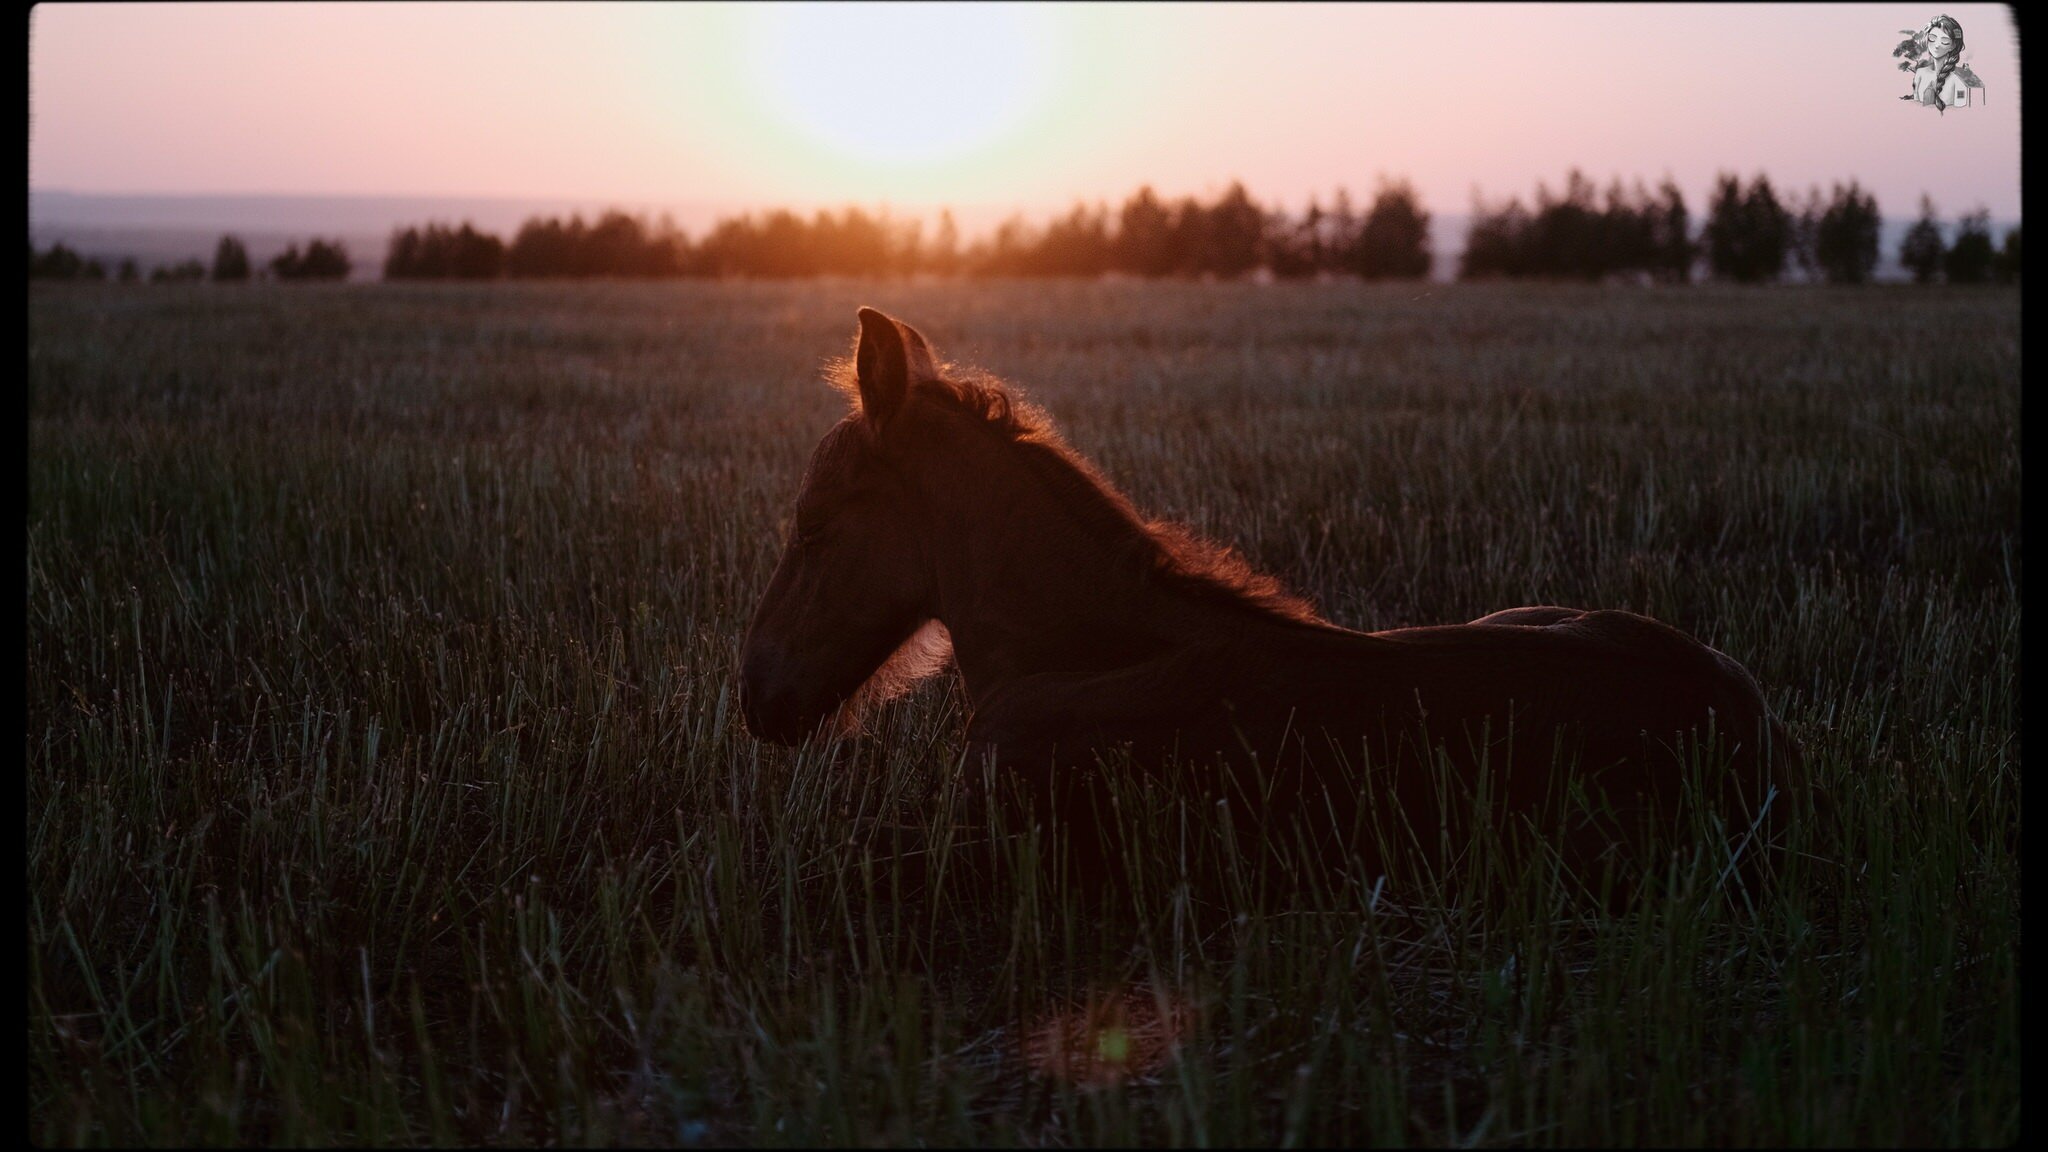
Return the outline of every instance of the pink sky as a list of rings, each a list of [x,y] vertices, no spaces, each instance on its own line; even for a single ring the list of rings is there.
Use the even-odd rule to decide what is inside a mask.
[[[1925,191],[1949,214],[1983,204],[2002,220],[2020,212],[2018,53],[2010,15],[1993,5],[1107,5],[959,11],[897,6],[828,11],[711,4],[42,4],[30,17],[30,188],[140,193],[426,194],[771,204],[1009,205],[1039,213],[1081,198],[1116,200],[1146,181],[1170,194],[1212,192],[1238,177],[1260,198],[1293,206],[1340,183],[1367,194],[1380,172],[1409,177],[1435,211],[1465,212],[1476,187],[1493,198],[1557,184],[1572,163],[1596,178],[1674,175],[1698,205],[1717,170],[1766,171],[1782,189],[1858,177],[1891,215],[1906,215]],[[1910,86],[1889,56],[1900,35],[1944,10],[1960,22],[1986,102],[1942,115],[1898,99]]]

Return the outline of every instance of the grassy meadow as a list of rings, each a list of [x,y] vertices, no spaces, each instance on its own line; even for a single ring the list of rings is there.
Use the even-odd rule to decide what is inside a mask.
[[[38,1143],[899,1144],[2006,1144],[2020,1131],[2020,312],[2016,290],[826,282],[276,287],[35,285],[29,306],[25,785],[28,1135]],[[857,305],[878,305],[1024,390],[1140,506],[1228,542],[1355,629],[1452,622],[1523,603],[1633,608],[1684,628],[1748,665],[1803,744],[1835,811],[1801,827],[1780,883],[1757,902],[1721,898],[1714,867],[1678,850],[1663,885],[1623,908],[1587,907],[1540,869],[1483,901],[1388,887],[1361,870],[1306,880],[1282,841],[1246,845],[1215,812],[1155,789],[1132,793],[1117,874],[1076,878],[1059,836],[963,787],[964,698],[948,679],[926,683],[849,741],[782,750],[744,733],[733,692],[738,647],[807,455],[845,403],[819,382],[822,359],[849,352]]]

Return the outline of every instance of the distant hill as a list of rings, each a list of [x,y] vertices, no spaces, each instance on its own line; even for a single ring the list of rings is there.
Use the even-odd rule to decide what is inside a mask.
[[[239,228],[254,232],[386,233],[394,226],[439,219],[457,223],[466,218],[482,229],[507,232],[532,215],[582,212],[587,216],[614,206],[652,215],[670,211],[680,226],[694,230],[707,225],[731,206],[706,203],[648,204],[601,200],[482,197],[250,195],[133,195],[30,190],[30,220],[35,226],[80,226],[174,228]]]

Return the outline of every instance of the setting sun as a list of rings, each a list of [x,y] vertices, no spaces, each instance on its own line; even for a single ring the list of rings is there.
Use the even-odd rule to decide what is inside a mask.
[[[755,12],[747,40],[749,73],[770,113],[824,147],[860,162],[906,166],[939,163],[998,146],[1045,102],[1054,77],[1050,30],[1045,11],[1020,5],[974,7],[913,4],[775,6]]]

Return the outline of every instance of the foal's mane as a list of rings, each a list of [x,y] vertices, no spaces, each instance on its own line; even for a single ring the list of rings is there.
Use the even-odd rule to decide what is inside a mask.
[[[1287,590],[1277,578],[1257,570],[1233,549],[1200,536],[1180,523],[1144,517],[1094,466],[1066,443],[1043,410],[1014,393],[1008,385],[986,373],[947,363],[936,380],[920,381],[915,388],[920,398],[977,421],[1018,450],[1034,473],[1153,577],[1206,598],[1245,606],[1298,623],[1322,623],[1311,602]],[[856,364],[848,358],[827,364],[828,382],[860,406]]]

